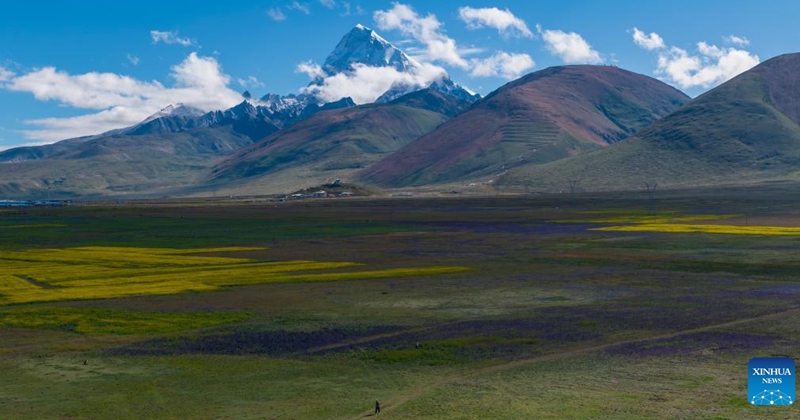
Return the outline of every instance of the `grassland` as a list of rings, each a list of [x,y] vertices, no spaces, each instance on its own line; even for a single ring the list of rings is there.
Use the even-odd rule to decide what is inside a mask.
[[[786,355],[797,358],[800,328],[790,321],[800,315],[800,264],[796,257],[798,236],[718,234],[712,232],[595,230],[615,226],[643,227],[653,223],[650,200],[641,196],[513,197],[400,200],[326,200],[291,203],[187,206],[181,203],[147,203],[0,212],[0,226],[40,226],[0,230],[0,369],[9,380],[0,381],[0,418],[360,418],[369,415],[375,399],[382,401],[382,418],[793,418],[795,407],[766,409],[747,404],[746,365],[753,356]],[[783,191],[759,191],[665,193],[657,202],[659,224],[791,228],[800,226],[800,202]],[[31,289],[52,299],[35,299],[13,287]],[[138,289],[162,285],[171,288],[155,293]]]
[[[122,335],[139,334],[161,334],[179,331],[200,329],[220,325],[245,321],[251,317],[247,313],[232,313],[195,311],[179,313],[124,311],[110,309],[90,308],[5,308],[0,311],[0,328],[17,328],[72,331],[81,334],[99,335],[106,334]]]

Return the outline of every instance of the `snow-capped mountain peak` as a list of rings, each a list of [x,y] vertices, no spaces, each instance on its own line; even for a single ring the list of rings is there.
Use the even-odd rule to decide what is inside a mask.
[[[328,56],[322,67],[326,74],[331,75],[351,71],[353,64],[361,64],[374,67],[393,67],[402,73],[420,65],[416,61],[409,57],[402,51],[380,36],[373,30],[358,23],[349,33],[344,36],[336,47]]]
[[[139,124],[145,124],[160,118],[168,117],[172,117],[195,118],[203,115],[205,112],[199,109],[179,103],[174,104],[170,104],[147,118]]]

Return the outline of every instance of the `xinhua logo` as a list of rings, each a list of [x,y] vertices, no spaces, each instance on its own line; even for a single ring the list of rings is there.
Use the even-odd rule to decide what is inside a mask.
[[[793,359],[781,357],[781,358],[752,358],[748,365],[748,397],[751,404],[772,406],[779,405],[793,405],[796,399],[795,380],[795,363]]]

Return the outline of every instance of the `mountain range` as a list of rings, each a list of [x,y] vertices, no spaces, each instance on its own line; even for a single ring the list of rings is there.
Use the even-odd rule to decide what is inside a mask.
[[[611,66],[565,66],[546,69],[523,77],[500,88],[457,117],[360,174],[362,179],[385,186],[405,186],[456,181],[500,174],[509,169],[545,163],[601,148],[622,140],[676,109],[689,100],[685,94],[657,80]]]
[[[277,132],[252,145],[242,148],[214,167],[210,184],[243,185],[257,184],[267,188],[283,187],[290,191],[301,185],[317,185],[340,178],[353,179],[356,171],[370,166],[439,127],[448,120],[470,106],[470,102],[441,93],[435,89],[429,88],[405,95],[388,103],[377,103],[319,113],[288,128]]]
[[[645,182],[671,188],[753,184],[783,181],[797,181],[800,170],[800,76],[796,71],[800,66],[800,53],[783,55],[770,59],[696,98],[662,119],[655,122],[631,138],[613,147],[538,167],[521,168],[506,175],[501,181],[509,185],[529,184],[543,190],[563,189],[570,180],[578,181],[584,190],[615,190],[643,188]]]
[[[207,113],[183,104],[171,104],[134,126],[39,147],[23,147],[0,152],[0,193],[4,198],[136,196],[140,197],[202,195],[220,191],[233,194],[285,193],[341,179],[382,188],[453,185],[485,181],[515,188],[530,187],[543,191],[563,190],[567,182],[577,182],[586,190],[640,188],[643,182],[680,186],[753,183],[796,179],[800,162],[800,84],[800,53],[773,58],[694,99],[655,79],[611,66],[578,65],[551,67],[513,81],[482,98],[452,81],[445,73],[429,81],[419,77],[422,65],[367,27],[357,25],[341,39],[302,94],[284,95],[269,94],[254,100],[246,91],[239,106]],[[392,85],[372,103],[357,105],[350,97],[322,98],[327,78],[350,75],[364,67],[388,68],[409,76]]]

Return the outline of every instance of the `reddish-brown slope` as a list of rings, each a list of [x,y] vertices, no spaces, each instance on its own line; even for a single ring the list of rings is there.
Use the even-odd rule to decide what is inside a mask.
[[[363,180],[385,186],[417,185],[460,180],[501,173],[510,167],[548,162],[602,147],[626,138],[656,120],[668,114],[690,99],[685,94],[655,79],[610,66],[565,66],[550,68],[531,74],[504,86],[477,103],[469,110],[364,171],[360,175]]]
[[[658,183],[660,188],[675,188],[720,185],[749,185],[778,182],[796,182],[800,173],[800,74],[800,53],[781,55],[768,60],[694,99],[673,113],[639,132],[633,138],[601,150],[550,164],[510,171],[501,181],[504,185],[522,188],[524,184],[540,190],[563,189],[569,180],[579,180],[584,189],[601,190],[642,188],[645,182]]]

